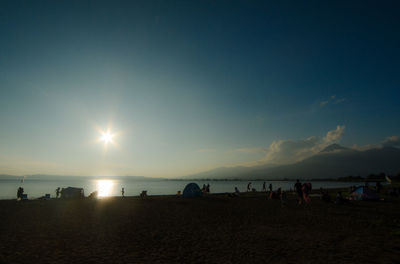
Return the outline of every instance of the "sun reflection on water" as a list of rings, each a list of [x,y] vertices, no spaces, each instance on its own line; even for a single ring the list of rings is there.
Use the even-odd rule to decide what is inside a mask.
[[[97,184],[98,194],[99,197],[107,197],[111,195],[112,193],[114,182],[113,180],[97,180]]]

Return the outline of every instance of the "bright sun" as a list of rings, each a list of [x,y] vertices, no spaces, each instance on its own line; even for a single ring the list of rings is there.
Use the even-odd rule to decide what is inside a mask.
[[[113,135],[109,132],[102,132],[102,136],[101,136],[100,140],[107,144],[108,143],[112,143],[114,135]]]
[[[97,128],[97,130],[99,134],[99,136],[96,141],[98,143],[102,143],[104,147],[104,150],[107,150],[108,146],[111,145],[115,147],[119,147],[117,141],[116,143],[116,139],[120,133],[112,131],[111,127],[110,127],[105,130],[103,130],[99,128]]]

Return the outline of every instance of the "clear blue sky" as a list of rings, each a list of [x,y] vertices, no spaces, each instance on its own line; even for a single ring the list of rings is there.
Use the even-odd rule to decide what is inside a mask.
[[[262,159],[266,152],[236,151],[245,148],[267,148],[276,140],[299,140],[314,136],[322,137],[339,125],[346,126],[340,143],[347,146],[379,143],[387,137],[400,134],[400,3],[396,1],[275,1],[271,3],[264,1],[0,1],[0,173],[21,174],[42,173],[68,175],[111,175],[180,176],[216,167],[247,163]],[[95,142],[99,135],[97,128],[105,130],[112,123],[112,133],[118,133],[106,150],[103,143]]]

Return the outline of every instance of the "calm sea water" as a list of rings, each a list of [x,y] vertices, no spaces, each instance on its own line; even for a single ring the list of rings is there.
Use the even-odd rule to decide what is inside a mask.
[[[100,196],[121,196],[121,189],[125,188],[125,196],[138,196],[142,190],[147,190],[148,195],[168,195],[175,194],[179,191],[183,191],[186,184],[192,181],[156,180],[111,179],[64,179],[63,178],[51,180],[27,179],[23,182],[18,179],[6,180],[4,179],[0,180],[0,199],[12,199],[16,198],[17,188],[22,186],[29,199],[37,198],[49,194],[55,198],[55,191],[57,187],[65,188],[70,186],[84,188],[85,196],[87,196],[94,191],[98,191]],[[248,181],[194,181],[201,187],[205,184],[209,183],[211,193],[218,193],[233,192],[235,187],[238,187],[240,191],[246,191],[247,187]],[[333,188],[348,187],[354,185],[359,186],[363,183],[357,182],[341,182],[317,181],[312,183],[314,189],[325,188]],[[274,190],[280,187],[284,190],[288,190],[293,187],[294,182],[286,181],[266,181],[267,185],[271,183]],[[261,192],[263,181],[252,181],[252,187]]]

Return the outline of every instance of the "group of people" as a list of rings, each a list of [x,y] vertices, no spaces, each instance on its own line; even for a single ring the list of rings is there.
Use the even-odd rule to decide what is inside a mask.
[[[287,200],[287,196],[286,192],[279,188],[275,191],[273,191],[273,185],[270,183],[267,190],[267,183],[265,182],[263,182],[262,189],[262,191],[267,193],[267,199],[277,199],[283,201],[281,202],[285,202]],[[249,182],[247,185],[247,192],[253,191],[254,193],[256,190],[256,189],[252,187],[252,182]],[[239,195],[239,191],[236,186],[235,189],[235,193]]]
[[[267,192],[267,199],[272,199],[281,200],[283,203],[286,202],[287,198],[286,192],[281,189],[282,188],[278,188],[276,191],[272,191],[272,188],[271,191]]]
[[[266,186],[266,182],[263,182],[262,192],[263,191],[267,191]],[[273,189],[271,182],[268,187],[269,191],[272,192],[272,187]]]
[[[295,182],[294,188],[298,196],[298,203],[301,204],[305,202],[305,203],[309,203],[311,200],[309,196],[312,190],[312,184],[308,182],[303,184],[298,180],[296,180],[296,184]],[[280,188],[279,188],[275,191],[273,191],[273,187],[271,183],[269,185],[267,190],[266,182],[263,182],[262,191],[268,192],[267,193],[267,198],[270,199],[280,199],[284,203],[287,199],[287,193]],[[247,191],[254,190],[251,185],[250,181],[247,186]]]
[[[247,192],[254,191],[256,191],[256,189],[252,187],[252,182],[249,182],[247,186]],[[266,182],[263,182],[262,191],[267,191],[266,184]],[[271,193],[272,191],[272,184],[269,184],[268,188]]]
[[[210,184],[203,184],[202,190],[203,194],[208,193],[210,193]]]
[[[294,188],[298,197],[298,203],[301,204],[305,202],[305,203],[309,203],[311,200],[309,196],[312,190],[312,184],[310,183],[303,183],[302,185],[298,178],[295,183]]]

